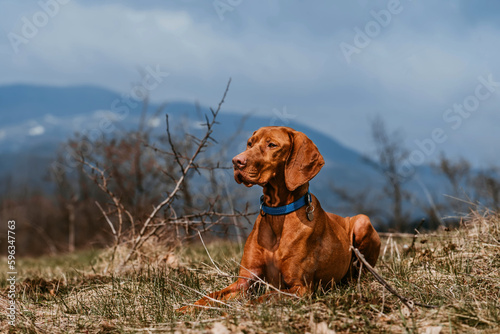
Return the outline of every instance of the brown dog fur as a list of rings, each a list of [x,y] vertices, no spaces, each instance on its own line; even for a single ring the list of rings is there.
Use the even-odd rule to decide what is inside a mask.
[[[380,239],[367,216],[342,217],[324,211],[316,197],[312,195],[312,205],[314,209],[312,222],[307,217],[306,209],[311,212],[312,208],[303,207],[287,215],[259,215],[245,245],[238,280],[223,290],[212,293],[196,302],[195,306],[214,304],[214,300],[228,300],[247,292],[256,276],[284,292],[293,293],[299,296],[311,293],[313,288],[320,286],[327,288],[333,283],[340,281],[351,273],[353,265],[353,256],[350,246],[357,247],[373,267],[377,261],[380,250]],[[283,206],[299,199],[307,193],[310,181],[320,170],[325,163],[315,144],[304,134],[287,127],[264,127],[255,132],[249,139],[246,150],[233,158],[234,176],[236,181],[250,187],[256,184],[263,187],[264,205],[272,207]],[[186,306],[178,310],[182,312],[190,310],[191,306]]]

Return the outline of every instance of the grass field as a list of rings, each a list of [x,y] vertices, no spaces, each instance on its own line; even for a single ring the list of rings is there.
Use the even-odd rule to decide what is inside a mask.
[[[17,302],[18,313],[15,327],[9,326],[5,314],[8,303],[7,292],[8,288],[6,258],[1,261],[0,287],[1,333],[150,333],[176,332],[251,333],[348,333],[356,332],[443,333],[500,332],[500,215],[481,216],[476,214],[464,221],[459,229],[418,235],[412,248],[412,236],[387,236],[383,238],[382,248],[383,252],[376,269],[400,294],[416,302],[436,306],[436,308],[416,307],[412,313],[393,295],[383,288],[370,273],[363,273],[359,281],[337,286],[329,291],[318,291],[312,296],[303,299],[289,297],[271,301],[266,304],[253,304],[244,299],[237,299],[222,306],[187,315],[177,314],[174,309],[199,299],[201,293],[210,292],[224,287],[234,280],[241,255],[238,245],[220,242],[209,245],[208,250],[216,265],[211,262],[203,246],[192,246],[170,251],[149,245],[129,267],[111,273],[107,267],[108,251],[83,252],[50,258],[20,259],[18,263]],[[263,292],[267,288],[263,285],[259,290]]]

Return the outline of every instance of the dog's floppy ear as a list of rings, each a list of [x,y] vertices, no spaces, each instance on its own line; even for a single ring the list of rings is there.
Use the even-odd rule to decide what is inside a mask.
[[[310,180],[315,177],[324,165],[324,160],[316,146],[303,132],[293,131],[289,134],[291,142],[291,151],[285,166],[285,180],[286,186],[289,191],[293,191]]]

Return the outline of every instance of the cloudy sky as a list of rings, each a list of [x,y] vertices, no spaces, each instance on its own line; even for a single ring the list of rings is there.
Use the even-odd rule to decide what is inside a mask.
[[[365,153],[373,151],[370,139],[370,120],[381,114],[390,129],[401,130],[415,160],[434,161],[442,150],[454,157],[463,156],[482,166],[499,165],[500,117],[500,1],[462,1],[386,0],[327,1],[281,0],[258,1],[240,0],[115,1],[41,0],[34,1],[0,0],[0,85],[27,83],[47,85],[71,85],[90,84],[125,92],[140,78],[139,72],[147,68],[170,74],[150,94],[155,101],[188,100],[214,106],[220,98],[229,77],[233,79],[225,111],[284,117],[313,127],[336,138],[346,145]]]

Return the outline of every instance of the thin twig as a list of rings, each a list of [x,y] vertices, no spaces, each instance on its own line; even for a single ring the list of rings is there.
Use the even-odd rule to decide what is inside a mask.
[[[230,275],[226,273],[220,270],[220,269],[216,264],[210,254],[205,244],[200,232],[198,230],[198,234],[206,252],[209,258],[214,266],[217,270],[218,273],[224,275]]]
[[[245,216],[249,216],[258,214],[258,212],[247,212],[247,209],[245,212],[241,212],[235,211],[237,213],[223,213],[212,211],[206,211],[199,213],[181,216],[177,218],[173,219],[176,220],[187,220],[204,217],[211,216],[230,218]]]
[[[171,279],[169,280],[177,284],[182,287],[194,292],[212,301],[229,307],[230,305],[223,302],[214,298],[210,297],[207,295],[197,290],[183,284],[174,280]],[[198,305],[194,305],[188,304],[188,305],[196,307],[198,307]]]
[[[361,279],[363,266],[363,262],[361,262],[359,272],[357,286],[358,292],[360,299],[362,298],[361,287]]]
[[[366,267],[372,274],[380,284],[386,288],[390,292],[400,299],[403,303],[410,311],[414,311],[413,305],[429,308],[438,308],[434,305],[430,305],[419,303],[414,302],[407,298],[401,295],[383,278],[377,273],[373,267],[369,264],[361,253],[358,249],[351,246],[351,248],[354,252],[357,257]]]
[[[178,180],[173,190],[168,197],[155,207],[144,223],[129,252],[122,264],[122,266],[127,263],[138,248],[151,236],[160,228],[159,226],[155,227],[152,231],[145,236],[145,234],[154,218],[160,210],[171,203],[177,193],[181,188],[188,172],[193,166],[194,161],[202,151],[206,144],[212,133],[216,118],[225,99],[232,79],[229,79],[226,89],[216,111],[211,110],[213,116],[211,122],[207,121],[207,129],[205,135],[190,159],[182,171],[182,175]]]
[[[172,139],[169,125],[169,121],[168,114],[166,116],[166,130],[169,144],[172,150],[175,160],[180,168],[180,169],[184,177],[185,169],[181,161],[180,160],[180,155],[177,151],[174,144]]]
[[[391,237],[406,238],[410,238],[414,235],[410,233],[403,233],[385,232],[378,232],[379,236],[382,237]]]
[[[118,221],[118,231],[116,231],[113,225],[109,220],[107,216],[101,206],[96,202],[103,213],[106,219],[110,225],[115,236],[115,243],[112,251],[111,260],[111,264],[115,258],[115,254],[121,239],[122,233],[123,221],[123,217],[122,213],[126,212],[131,220],[132,225],[133,223],[133,219],[130,213],[126,210],[121,201],[108,187],[108,180],[105,174],[105,170],[99,168],[91,164],[85,160],[83,154],[80,154],[80,158],[79,162],[84,166],[89,167],[93,172],[97,172],[100,176],[101,183],[97,180],[97,176],[93,177],[82,167],[82,171],[92,180],[97,184],[97,186],[111,198],[115,206],[117,211]]]
[[[253,276],[253,278],[247,278],[250,280],[258,282],[264,285],[278,293],[281,294],[291,297],[298,298],[296,299],[301,299],[301,297],[295,294],[288,293],[277,288],[270,284],[271,283],[266,282],[263,280],[257,275],[251,271],[247,268],[246,269],[243,265],[239,264],[240,267],[246,270],[252,274]],[[233,260],[235,263],[237,262]]]
[[[418,226],[415,229],[415,233],[413,237],[411,246],[406,250],[405,254],[409,254],[414,248],[417,237],[420,232],[418,231],[421,227],[425,221],[425,218],[423,218],[420,222]]]
[[[109,225],[116,240],[118,240],[117,232],[116,231],[113,224],[112,223],[106,213],[102,207],[97,200],[95,203],[98,207],[103,215],[105,219]]]

